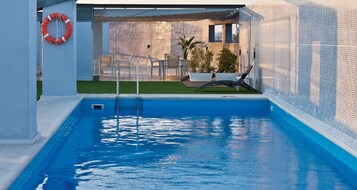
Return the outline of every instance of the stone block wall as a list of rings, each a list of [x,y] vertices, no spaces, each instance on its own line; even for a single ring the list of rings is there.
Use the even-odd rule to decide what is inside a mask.
[[[207,47],[215,53],[215,56],[213,61],[213,65],[217,65],[217,56],[220,50],[225,46],[229,48],[238,55],[239,43],[225,44],[225,45],[221,42],[213,42],[215,43],[208,42],[208,25],[215,23],[208,19],[204,20],[194,21],[168,22],[114,22],[110,23],[110,37],[109,48],[110,53],[132,54],[142,56],[150,55],[157,58],[163,58],[166,53],[176,54],[182,57],[182,52],[181,48],[178,44],[180,36],[186,35],[186,37],[190,37],[194,36],[195,40],[203,42],[199,47]],[[151,48],[147,48],[149,44]]]

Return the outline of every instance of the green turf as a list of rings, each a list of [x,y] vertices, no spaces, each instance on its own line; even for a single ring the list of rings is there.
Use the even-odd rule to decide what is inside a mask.
[[[233,88],[221,87],[207,88],[197,93],[194,92],[195,88],[193,87],[187,87],[181,82],[156,82],[142,81],[139,86],[140,94],[257,94],[244,88],[240,88],[238,92]],[[115,81],[77,81],[77,89],[78,93],[99,94],[103,94],[107,93],[112,94],[116,93],[116,85]],[[120,81],[120,94],[136,94],[136,81]],[[42,93],[42,82],[38,80],[37,87],[37,98],[39,99]]]
[[[37,81],[37,100],[39,100],[41,95],[42,95],[42,81]]]

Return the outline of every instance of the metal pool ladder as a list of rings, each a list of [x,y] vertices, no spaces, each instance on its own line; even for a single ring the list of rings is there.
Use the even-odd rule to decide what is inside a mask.
[[[118,97],[120,92],[119,89],[120,76],[119,76],[120,74],[120,70],[118,69],[120,69],[118,64],[116,64],[116,96]],[[136,96],[140,95],[139,94],[139,69],[138,65],[139,61],[139,57],[137,57],[136,62]]]
[[[119,102],[120,86],[120,68],[118,62],[116,65],[116,90],[115,103],[115,107],[118,112],[119,106]],[[142,99],[140,98],[139,97],[139,66],[139,61],[140,57],[139,56],[135,56],[136,58],[136,91],[136,95],[137,103],[136,107],[138,108],[139,104],[138,101]]]
[[[116,97],[120,96],[119,95],[119,74],[120,76],[119,66],[117,62],[116,67]]]

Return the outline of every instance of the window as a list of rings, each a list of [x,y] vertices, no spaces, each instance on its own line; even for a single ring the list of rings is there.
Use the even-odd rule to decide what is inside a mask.
[[[222,33],[223,29],[222,31],[222,25],[215,25],[214,30],[215,30],[214,35],[215,33],[215,41],[221,42],[222,40]]]
[[[222,38],[223,26],[221,25],[209,25],[209,42],[222,42]]]
[[[222,42],[222,36],[225,35],[225,43],[239,43],[239,24],[225,24],[225,34],[223,34],[223,25],[209,25],[209,42]]]
[[[239,24],[226,24],[226,43],[239,43]]]

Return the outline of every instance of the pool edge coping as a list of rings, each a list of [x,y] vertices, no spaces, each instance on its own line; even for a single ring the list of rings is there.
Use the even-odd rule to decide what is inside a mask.
[[[65,97],[42,97],[37,103],[38,108],[37,113],[38,132],[41,132],[41,139],[32,145],[41,144],[41,146],[31,148],[36,150],[32,152],[27,159],[17,166],[17,170],[15,171],[15,175],[8,177],[7,181],[0,183],[0,188],[8,189],[21,173],[33,159],[53,135],[66,119],[79,104],[83,99],[90,98],[101,98],[99,99],[115,98],[116,94],[78,94],[77,96]],[[345,144],[341,144],[341,141],[325,133],[317,128],[319,127],[328,125],[297,109],[291,106],[287,103],[276,100],[268,95],[264,94],[246,94],[232,95],[228,94],[212,95],[203,95],[181,94],[142,94],[138,95],[132,94],[123,94],[118,97],[127,98],[139,97],[144,99],[157,98],[180,98],[199,99],[203,98],[214,99],[220,98],[231,99],[267,99],[278,106],[287,113],[291,115],[303,123],[310,128],[345,150],[353,156],[357,158],[357,153],[353,149],[352,152],[348,151],[349,147]],[[51,114],[44,110],[38,110],[41,109],[47,109],[51,110],[56,109],[56,106],[63,106],[62,101],[74,101],[72,106],[66,111],[55,125],[57,127],[52,127],[44,137],[41,130],[48,128],[40,124],[43,120],[49,120],[44,114]],[[47,105],[41,105],[44,103],[49,103],[52,102],[53,106]],[[14,146],[32,146],[30,145],[11,145]],[[1,157],[1,153],[5,148],[0,149],[0,159]],[[317,123],[318,127],[314,127]],[[44,113],[38,113],[40,112],[46,112]],[[14,169],[10,170],[14,172]]]
[[[188,99],[186,98],[193,99],[199,99],[203,98],[212,99],[222,98],[233,99],[267,99],[268,101],[268,97],[262,94],[238,94],[234,95],[228,94],[213,95],[213,94],[208,95],[198,94],[200,95],[190,94],[141,94],[137,95],[133,94],[121,94],[120,93],[119,98],[133,98],[137,97],[145,99],[154,98],[165,98],[163,99],[170,98],[183,98]],[[81,94],[79,95],[83,98],[102,98],[106,99],[107,98],[114,98],[117,96],[114,94]]]
[[[353,138],[334,128],[326,123],[323,122],[304,112],[281,100],[278,100],[274,97],[268,95],[270,94],[265,94],[268,99],[273,103],[279,107],[288,114],[295,118],[299,121],[306,125],[309,128],[322,136],[352,156],[357,160],[357,151],[348,146],[349,142],[354,142]],[[344,138],[338,139],[334,136],[330,134],[332,133],[337,134]],[[332,153],[332,155],[337,156]]]
[[[65,96],[43,97],[37,102],[37,130],[41,137],[35,142],[31,144],[3,144],[4,148],[0,149],[0,165],[3,171],[0,177],[2,180],[0,183],[0,189],[6,189],[10,188],[12,184],[28,165],[42,149],[57,130],[63,123],[66,119],[79,104],[83,98],[78,95],[76,96]],[[55,118],[55,120],[50,120],[50,118]]]

